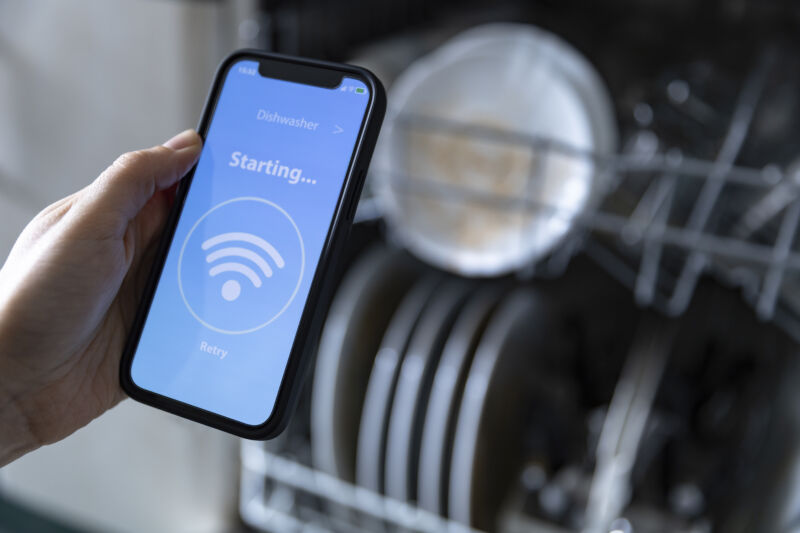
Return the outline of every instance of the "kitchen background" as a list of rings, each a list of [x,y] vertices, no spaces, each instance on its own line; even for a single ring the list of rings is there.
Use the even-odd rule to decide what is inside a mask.
[[[239,440],[127,401],[61,443],[43,448],[0,470],[0,531],[440,531],[700,533],[800,531],[800,406],[796,344],[800,338],[799,167],[795,139],[800,138],[800,61],[797,57],[800,11],[790,2],[656,0],[499,2],[339,1],[0,0],[0,255],[5,255],[25,223],[44,206],[85,185],[123,151],[155,144],[197,121],[215,66],[231,49],[246,46],[349,62],[372,68],[389,89],[389,110],[342,268],[332,276],[338,287],[322,334],[313,373],[288,432],[266,445]]]

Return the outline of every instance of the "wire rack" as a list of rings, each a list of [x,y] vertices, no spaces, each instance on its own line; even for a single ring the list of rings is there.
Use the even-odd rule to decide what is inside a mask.
[[[392,120],[397,129],[458,137],[529,149],[536,167],[529,170],[532,190],[542,177],[540,170],[548,157],[557,156],[591,164],[596,181],[612,184],[578,214],[539,199],[535,195],[499,196],[485,190],[400,173],[390,168],[376,168],[371,171],[375,179],[384,174],[396,194],[423,196],[476,204],[503,212],[536,213],[565,218],[573,230],[549,257],[519,270],[519,274],[559,275],[572,256],[582,250],[622,283],[630,287],[639,305],[656,309],[672,317],[682,314],[689,306],[698,281],[704,273],[710,273],[726,284],[738,287],[763,321],[773,321],[800,342],[800,299],[795,297],[796,275],[800,270],[800,253],[795,242],[800,215],[800,173],[788,171],[773,164],[752,168],[735,165],[748,134],[771,63],[763,59],[743,85],[716,159],[706,160],[685,156],[679,148],[657,151],[658,140],[651,131],[639,131],[627,151],[608,157],[552,139],[424,115],[397,113]],[[356,221],[382,216],[379,198],[363,198]]]
[[[335,529],[336,513],[316,514],[307,506],[298,505],[296,494],[301,493],[315,497],[328,505],[332,504],[351,511],[358,516],[380,521],[411,531],[435,533],[448,530],[462,533],[476,533],[480,532],[403,502],[398,501],[341,480],[331,475],[312,468],[295,459],[269,451],[260,443],[241,441],[240,515],[247,524],[258,529],[268,531],[368,531],[357,526],[358,518],[339,518],[340,527]],[[277,487],[267,490],[265,480],[273,482]]]

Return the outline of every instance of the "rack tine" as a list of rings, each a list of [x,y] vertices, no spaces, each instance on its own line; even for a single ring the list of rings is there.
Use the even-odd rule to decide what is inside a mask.
[[[627,504],[630,493],[631,475],[651,412],[671,348],[674,327],[659,321],[647,320],[640,329],[617,384],[606,414],[596,451],[596,465],[590,488],[586,510],[586,526],[582,533],[601,533],[608,530],[608,526],[613,518],[619,516]]]
[[[787,210],[784,215],[776,242],[773,254],[773,263],[769,268],[764,280],[763,287],[759,297],[756,309],[759,317],[764,320],[771,319],[774,314],[778,291],[780,287],[786,267],[786,260],[789,255],[797,230],[800,219],[800,200],[795,200]]]
[[[641,305],[648,305],[653,301],[658,275],[658,269],[660,262],[663,245],[661,241],[665,230],[675,193],[676,185],[676,177],[672,175],[667,175],[659,180],[660,202],[656,207],[653,215],[653,219],[645,230],[643,252],[640,269],[636,280],[634,289],[636,301]]]
[[[741,239],[748,239],[795,200],[800,192],[798,188],[798,182],[800,175],[794,173],[789,180],[782,181],[776,185],[754,204],[744,212],[734,227],[732,235]]]
[[[728,175],[743,145],[752,121],[759,100],[762,94],[767,75],[771,69],[773,53],[763,53],[757,65],[746,81],[738,99],[730,124],[711,174],[706,181],[690,215],[687,228],[697,238],[703,232],[726,181],[724,177]],[[680,274],[673,295],[668,304],[668,311],[674,315],[680,314],[687,308],[699,276],[705,268],[707,260],[705,253],[694,251],[689,256]]]
[[[631,214],[628,221],[621,234],[623,241],[630,245],[635,244],[643,238],[656,218],[663,203],[670,192],[663,179],[657,178],[651,182],[647,188]]]

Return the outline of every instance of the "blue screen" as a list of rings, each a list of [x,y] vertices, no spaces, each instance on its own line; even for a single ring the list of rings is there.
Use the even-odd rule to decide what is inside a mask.
[[[345,77],[337,88],[324,88],[260,76],[257,62],[242,60],[232,65],[227,71],[201,154],[132,363],[131,376],[136,386],[249,425],[261,425],[271,414],[312,281],[332,220],[369,101],[369,89],[361,80]]]

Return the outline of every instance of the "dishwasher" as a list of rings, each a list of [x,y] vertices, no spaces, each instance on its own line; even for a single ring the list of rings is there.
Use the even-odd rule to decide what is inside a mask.
[[[242,521],[255,531],[454,531],[632,533],[790,532],[800,530],[800,378],[796,355],[800,331],[800,255],[796,237],[800,214],[800,161],[793,141],[800,133],[800,61],[796,53],[800,9],[788,3],[743,1],[473,2],[351,2],[260,2],[238,31],[253,47],[354,63],[372,69],[387,86],[388,111],[320,338],[313,370],[290,426],[282,436],[268,443],[242,442],[239,508]]]

